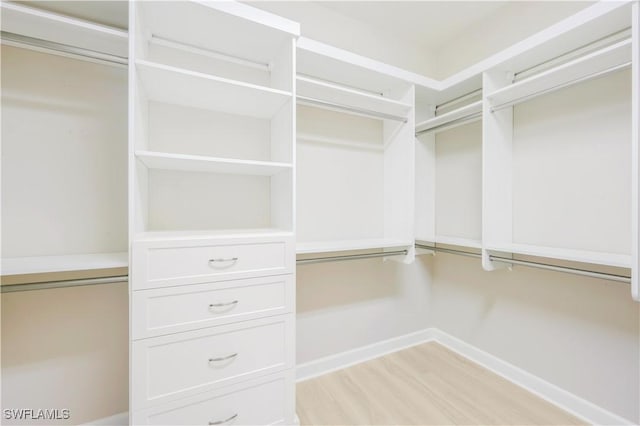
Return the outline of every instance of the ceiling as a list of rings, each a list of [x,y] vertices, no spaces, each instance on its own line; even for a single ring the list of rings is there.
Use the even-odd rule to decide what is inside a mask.
[[[508,1],[318,1],[317,3],[336,12],[380,29],[381,32],[394,35],[396,39],[406,40],[431,50],[436,48],[462,32],[468,27],[499,11],[508,5]]]

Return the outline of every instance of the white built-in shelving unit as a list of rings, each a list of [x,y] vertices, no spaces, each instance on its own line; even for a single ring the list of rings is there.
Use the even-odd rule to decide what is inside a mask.
[[[51,283],[97,279],[116,278],[120,281],[126,280],[128,261],[126,233],[126,92],[120,89],[126,87],[126,70],[104,64],[126,63],[128,36],[126,31],[10,2],[2,2],[3,85],[2,89],[3,121],[2,194],[3,214],[2,281],[3,291],[14,291],[12,285]],[[87,167],[93,158],[106,158],[110,161]],[[23,106],[37,101],[38,108],[32,109]],[[90,52],[90,58],[73,52]],[[101,98],[101,105],[95,106],[95,98]],[[50,59],[51,52],[61,57]]]
[[[240,3],[183,1],[179,2],[131,2],[130,9],[129,99],[131,273],[130,277],[131,331],[130,420],[136,424],[188,423],[193,424],[217,424],[230,421],[246,424],[293,424],[295,415],[294,368],[295,264],[294,234],[295,230],[295,40],[299,33],[299,24]]]
[[[607,129],[601,136],[609,139],[606,144],[591,143],[574,120],[567,117],[570,129],[554,124],[545,112],[535,113],[540,108],[533,102],[544,101],[540,96],[556,96],[546,102],[545,106],[562,103],[567,90],[594,90],[599,99],[573,106],[575,114],[584,114],[585,119],[601,111],[597,104],[617,101],[605,99],[600,90],[609,90],[601,83],[602,89],[593,86],[597,78],[607,78],[631,63],[630,40],[624,39],[586,53],[579,57],[557,62],[539,72],[521,79],[516,78],[523,69],[513,68],[512,61],[498,64],[484,73],[483,162],[483,264],[487,270],[498,266],[487,257],[496,251],[621,267],[630,267],[630,241],[624,253],[623,246],[615,242],[615,229],[610,225],[606,233],[598,230],[606,223],[623,223],[630,218],[624,203],[617,203],[617,198],[628,199],[628,193],[623,192],[620,197],[611,196],[610,201],[600,201],[598,186],[594,184],[593,177],[607,184],[607,191],[612,194],[629,189],[629,182],[615,179],[616,174],[594,175],[602,158],[606,158],[609,151],[630,148],[628,133],[608,127],[614,121],[616,128],[630,129],[631,124],[623,109],[618,115],[595,123],[586,121],[582,124],[597,136],[600,128]],[[528,166],[520,153],[538,149],[544,152],[546,144],[540,138],[549,140],[557,135],[564,136],[547,155],[562,155],[563,151],[572,149],[569,143],[583,137],[583,143],[576,148],[593,154],[589,157],[583,155],[581,164],[574,162],[570,176],[556,169],[553,162],[547,160],[548,166]],[[600,17],[595,13],[590,14],[591,19],[579,26],[567,28],[562,37],[568,37],[573,31],[582,32],[586,27],[597,28],[606,36],[624,31],[630,24],[628,6],[602,10],[602,3],[591,7],[602,11]],[[525,217],[525,205],[530,211],[546,199],[559,196],[575,198],[574,204],[584,207],[581,211],[567,211],[557,206],[545,206],[534,223]],[[594,237],[578,241],[571,237],[571,224],[563,220],[567,215],[581,218],[573,223],[591,223],[589,231]],[[615,208],[603,213],[606,217],[599,217],[599,202],[608,202]],[[554,51],[559,40],[553,39],[537,47],[538,52],[547,45]],[[562,180],[544,188],[538,185],[549,185],[545,176],[557,176]],[[537,177],[538,184],[522,173],[526,168],[530,173],[540,173]],[[590,40],[582,40],[580,45],[563,47],[569,51],[589,44]],[[528,117],[518,115],[518,108],[530,108]],[[580,187],[568,184],[578,179],[577,173],[583,173]],[[525,50],[513,60],[530,55],[530,50]],[[620,10],[626,9],[626,16],[615,19]],[[630,223],[623,228],[622,234],[628,235]],[[613,103],[609,111],[619,111]],[[526,199],[534,193],[539,199]],[[526,127],[523,123],[527,120],[534,123]],[[631,165],[622,163],[618,168],[626,168]],[[629,155],[620,155],[619,159],[624,161]],[[544,243],[545,239],[551,241],[553,245]],[[536,139],[535,128],[540,129]],[[591,186],[593,190],[581,186]]]
[[[436,94],[423,92],[416,102],[421,103],[422,119],[416,126],[416,239],[422,242],[482,249],[483,265],[486,271],[509,266],[490,257],[529,256],[608,267],[630,269],[633,298],[638,300],[638,165],[638,99],[628,83],[630,66],[633,84],[638,84],[638,37],[637,6],[629,2],[599,2],[537,34],[443,81]],[[448,218],[438,214],[439,204],[456,205],[450,201],[460,193],[467,194],[467,204],[457,205],[481,218],[481,228],[465,235],[442,234],[438,229],[444,221],[458,221],[456,228],[462,232],[466,215],[448,207]],[[468,152],[459,148],[465,144],[469,148],[476,139],[476,160],[481,157],[481,167],[476,167],[474,179],[467,164]],[[446,180],[455,173],[444,174],[456,162],[458,181],[467,181],[467,189]],[[476,201],[471,202],[469,187],[478,185]],[[456,103],[455,107],[439,110],[436,106]],[[447,152],[443,144],[459,144]],[[442,197],[442,187],[454,189]],[[613,163],[616,173],[606,172]],[[554,120],[558,116],[566,117],[563,121]],[[451,161],[450,154],[459,156]],[[634,93],[629,103],[629,91]]]
[[[139,7],[137,28],[144,28],[147,33],[138,38],[131,61],[135,64],[133,118],[142,125],[135,126],[133,154],[137,160],[134,169],[134,197],[131,201],[136,204],[132,233],[179,229],[272,228],[293,231],[293,174],[294,154],[292,142],[294,106],[291,67],[293,56],[292,42],[285,31],[264,24],[262,14],[252,20],[236,15],[238,4],[220,4],[222,11],[192,2],[158,4],[142,2]],[[173,24],[176,15],[191,22],[192,32]]]
[[[406,80],[409,74],[395,68],[313,40],[302,38],[298,41],[297,60],[297,93],[298,111],[297,136],[297,254],[305,254],[402,247],[410,251],[403,259],[410,262],[413,257],[413,179],[414,82]]]
[[[416,124],[416,240],[423,243],[461,246],[472,248],[480,248],[481,244],[481,125],[482,103],[477,94],[468,99],[462,99],[462,106],[455,101],[448,106],[444,103],[436,109],[434,104],[431,109],[432,117]]]

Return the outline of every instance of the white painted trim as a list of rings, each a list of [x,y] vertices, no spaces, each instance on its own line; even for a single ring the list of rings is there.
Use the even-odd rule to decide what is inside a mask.
[[[299,364],[296,369],[296,381],[301,381],[306,380],[351,366],[363,362],[416,345],[434,340],[433,328],[429,328],[420,331],[393,338],[358,348],[333,355],[309,362],[303,364]]]
[[[636,423],[621,417],[602,408],[501,359],[477,348],[436,328],[428,328],[423,330],[323,358],[299,365],[296,373],[297,381],[301,381],[329,373],[403,349],[427,342],[434,341],[519,386],[590,424],[601,425],[632,425]]]
[[[123,412],[111,416],[102,418],[83,424],[83,426],[127,426],[129,423],[128,412]]]

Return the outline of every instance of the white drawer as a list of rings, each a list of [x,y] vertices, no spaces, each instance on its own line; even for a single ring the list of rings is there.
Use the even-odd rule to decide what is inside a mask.
[[[295,387],[293,369],[285,374],[258,379],[200,394],[192,397],[175,400],[162,405],[133,413],[132,423],[138,425],[206,425],[210,424],[255,425],[288,424],[294,424],[295,410],[294,391]]]
[[[173,398],[190,395],[257,376],[272,373],[293,367],[294,338],[293,331],[294,317],[291,313],[285,315],[151,338],[132,342],[131,355],[132,368],[131,387],[133,406],[139,408],[165,402]]]
[[[293,275],[285,275],[201,284],[188,285],[175,287],[136,291],[132,292],[132,329],[133,339],[138,339],[191,330],[234,322],[293,312],[295,300],[295,287]]]
[[[132,286],[133,290],[216,281],[292,273],[295,266],[295,244],[292,236],[285,237],[222,238],[137,241],[133,243]]]

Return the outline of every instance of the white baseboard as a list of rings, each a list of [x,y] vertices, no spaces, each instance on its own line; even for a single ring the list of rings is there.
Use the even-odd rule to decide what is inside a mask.
[[[438,329],[432,329],[435,341],[519,386],[581,419],[591,424],[598,425],[632,425],[636,424],[604,409],[524,370],[500,359]]]
[[[124,412],[108,417],[97,419],[83,425],[84,426],[127,426],[129,423],[128,412]]]
[[[335,371],[403,349],[423,343],[434,341],[446,347],[536,395],[588,423],[598,425],[631,425],[636,424],[600,407],[540,378],[475,347],[436,328],[429,328],[421,331],[412,333],[303,364],[297,367],[297,381],[305,380]]]
[[[296,370],[296,380],[300,381],[309,379],[351,366],[372,359],[403,349],[423,343],[434,340],[433,329],[430,328],[394,338],[326,357],[306,363],[297,365]]]

